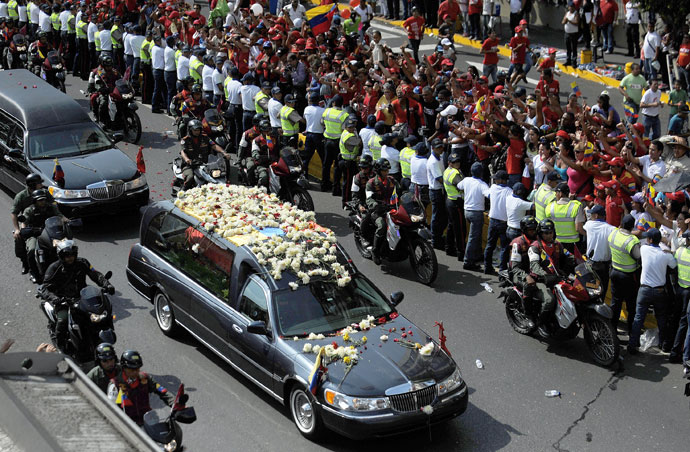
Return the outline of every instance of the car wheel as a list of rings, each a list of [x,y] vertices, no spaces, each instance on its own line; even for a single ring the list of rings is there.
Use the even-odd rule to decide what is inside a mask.
[[[322,436],[324,427],[316,409],[314,397],[302,387],[297,385],[292,388],[290,395],[290,409],[293,420],[300,433],[305,437],[311,440],[315,440]]]
[[[154,297],[154,307],[156,319],[160,330],[167,336],[172,337],[177,334],[179,327],[176,322],[172,307],[168,298],[165,294],[160,291],[157,291]]]

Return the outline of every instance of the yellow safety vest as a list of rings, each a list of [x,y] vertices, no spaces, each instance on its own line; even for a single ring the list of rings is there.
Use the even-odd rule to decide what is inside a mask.
[[[679,285],[683,288],[690,288],[690,249],[685,247],[681,247],[676,250],[675,257],[677,261],[678,267],[678,281]]]
[[[145,40],[142,44],[140,52],[140,59],[142,63],[150,63],[151,61],[151,48],[154,44],[153,40],[149,41]]]
[[[77,38],[80,39],[86,39],[87,35],[86,30],[88,26],[88,24],[82,20],[81,20],[77,23],[76,34]]]
[[[608,243],[611,251],[612,259],[612,267],[617,270],[622,272],[629,273],[636,271],[639,267],[638,261],[633,258],[631,254],[633,247],[639,243],[639,239],[635,236],[631,234],[625,234],[620,231],[620,229],[615,229],[608,237]]]
[[[182,53],[180,49],[176,50],[174,55],[175,65],[177,69],[178,63],[179,57],[180,57]]]
[[[68,34],[72,34],[76,33],[75,27],[75,23],[76,17],[74,14],[70,14],[68,20]]]
[[[226,98],[229,102],[229,99],[228,84],[233,80],[230,76],[226,77],[223,84],[224,86],[225,100]]]
[[[201,61],[197,59],[195,61],[190,64],[190,74],[196,82],[200,82],[202,78],[201,74],[204,65],[202,61]]]
[[[555,193],[548,184],[542,183],[537,190],[534,200],[535,200],[535,216],[538,222],[546,218],[546,214],[545,210],[548,205],[555,199]]]
[[[279,113],[283,135],[287,137],[291,137],[299,133],[299,127],[298,123],[294,123],[291,121],[289,119],[290,114],[296,110],[288,106],[284,106],[280,109]],[[257,113],[259,113],[258,106],[258,101],[254,104],[257,108]],[[267,97],[263,92],[259,92]],[[257,93],[257,99],[259,96]],[[263,110],[260,112],[263,113]]]
[[[119,40],[115,38],[115,31],[119,30],[119,28],[117,25],[113,25],[111,29],[111,38],[112,48],[114,49],[118,49],[122,46]]]
[[[8,13],[9,17],[13,19],[17,19],[18,17],[18,8],[17,10],[18,5],[16,0],[10,0],[8,3]]]
[[[31,8],[33,4],[33,2],[28,2],[26,6],[27,14],[28,23],[33,24],[31,17]]]
[[[258,91],[254,98],[255,106],[255,110],[257,114],[263,114],[267,112],[260,106],[259,101],[260,100],[264,98],[269,98],[269,96],[262,91]],[[281,109],[281,118],[282,116],[282,107]]]
[[[323,116],[325,128],[324,135],[325,138],[337,140],[342,135],[343,125],[348,116],[347,112],[331,107],[324,110]]]
[[[61,26],[58,13],[53,12],[50,17],[51,22],[53,30],[55,31],[59,31]]]
[[[368,145],[369,149],[373,156],[374,161],[378,160],[381,156],[381,147],[382,149],[381,141],[381,137],[377,134],[373,134],[369,140]]]
[[[96,51],[99,52],[101,51],[100,30],[99,30],[94,33],[94,43]]]
[[[554,223],[558,240],[563,243],[575,243],[579,241],[579,234],[575,226],[575,220],[580,205],[579,201],[572,200],[565,204],[560,204],[555,201],[549,204],[547,208],[549,213],[549,217]]]
[[[339,146],[340,154],[344,160],[351,161],[356,159],[359,154],[359,149],[352,150],[352,151],[347,148],[345,144],[351,137],[355,136],[355,133],[349,132],[346,129],[342,134],[339,142]]]
[[[401,169],[401,173],[403,178],[411,178],[411,158],[415,155],[415,151],[408,146],[403,148],[400,152],[399,157],[399,161]]]
[[[460,171],[455,168],[449,167],[444,170],[443,176],[443,182],[446,193],[449,200],[457,200],[461,194],[456,185],[452,183],[456,176],[460,175]]]

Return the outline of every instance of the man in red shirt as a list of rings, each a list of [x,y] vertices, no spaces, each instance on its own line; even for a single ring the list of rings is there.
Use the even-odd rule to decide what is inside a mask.
[[[508,75],[513,86],[516,86],[519,80],[525,78],[524,69],[525,60],[527,47],[529,46],[529,39],[524,36],[524,31],[522,27],[518,26],[515,30],[516,35],[512,37],[509,43],[509,47],[511,48],[511,64],[509,68]]]
[[[523,158],[526,146],[523,137],[523,132],[521,127],[515,124],[509,129],[509,136],[510,144],[507,152],[506,165],[506,170],[509,176],[508,179],[508,186],[514,186],[516,183],[521,182],[523,169]]]
[[[548,58],[543,59],[539,64],[537,68],[537,72],[542,72],[547,69],[551,69],[555,68],[557,48],[549,48],[549,53]]]
[[[396,124],[407,124],[411,134],[416,134],[417,129],[424,125],[425,118],[421,104],[411,97],[412,89],[408,84],[400,88],[400,97],[392,102],[392,106]]]
[[[636,193],[636,183],[635,179],[629,171],[625,167],[625,163],[621,157],[614,157],[609,163],[613,176],[613,181],[618,182],[616,190],[617,195],[626,203],[630,203],[632,194]]]
[[[546,69],[543,73],[543,77],[538,83],[535,91],[538,90],[541,94],[544,101],[547,100],[549,95],[552,94],[559,96],[560,89],[558,81],[554,79],[552,69]]]
[[[690,34],[685,34],[683,37],[682,43],[679,49],[679,52],[677,60],[678,74],[679,72],[679,79],[684,81],[684,87],[686,90],[690,89]]]
[[[420,16],[420,13],[417,7],[412,7],[412,14],[414,14],[403,22],[403,28],[407,31],[410,44],[410,46],[413,50],[413,55],[416,63],[420,61],[418,53],[420,44],[425,30],[425,22],[424,18]]]
[[[438,9],[437,15],[438,21],[437,25],[440,27],[444,20],[444,16],[448,15],[452,22],[455,24],[460,13],[460,9],[457,0],[444,0],[440,5]]]
[[[604,38],[603,48],[607,49],[607,53],[613,53],[614,42],[613,39],[613,25],[617,18],[619,9],[616,0],[601,0],[600,5],[601,15],[597,22],[598,25]]]
[[[498,48],[499,40],[497,39],[495,31],[492,29],[489,34],[488,38],[484,41],[480,50],[480,53],[484,55],[483,64],[483,75],[488,77],[490,75],[493,83],[496,83],[497,76]]]
[[[616,227],[620,227],[621,220],[625,212],[624,211],[623,200],[618,196],[619,184],[617,180],[611,180],[600,184],[605,187],[606,195],[606,201],[605,205],[606,215],[606,221],[610,224]]]
[[[471,39],[481,39],[482,35],[480,24],[480,16],[482,12],[482,0],[469,0],[468,13],[469,20],[470,24],[470,35]]]

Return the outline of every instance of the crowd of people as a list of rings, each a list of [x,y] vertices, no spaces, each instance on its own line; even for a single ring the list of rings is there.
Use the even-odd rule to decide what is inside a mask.
[[[612,105],[610,93],[604,89],[593,106],[584,102],[576,91],[561,102],[554,48],[538,60],[530,53],[524,1],[516,13],[510,70],[498,71],[498,37],[489,27],[480,26],[482,0],[466,3],[447,0],[433,7],[433,2],[403,2],[409,44],[393,50],[382,39],[381,32],[369,29],[377,6],[367,1],[327,17],[331,27],[315,34],[299,0],[286,1],[275,16],[266,1],[211,2],[211,13],[206,18],[198,5],[110,0],[93,3],[29,2],[27,15],[8,14],[3,33],[49,34],[53,46],[61,50],[74,74],[85,77],[90,70],[130,79],[143,103],[150,103],[155,114],[164,112],[192,120],[213,108],[223,113],[230,128],[231,148],[252,168],[257,183],[266,183],[261,169],[278,158],[280,147],[299,147],[305,170],[317,153],[321,160],[320,189],[371,212],[371,220],[377,229],[373,246],[375,263],[385,236],[382,208],[405,191],[430,208],[433,247],[461,260],[465,270],[496,274],[493,253],[500,246],[499,271],[508,269],[512,260],[510,242],[526,238],[521,222],[533,210],[535,223],[529,240],[540,240],[553,229],[551,241],[540,242],[549,250],[554,239],[562,245],[563,253],[587,254],[606,288],[610,280],[616,320],[624,301],[631,332],[630,353],[635,353],[640,329],[650,303],[653,304],[661,335],[661,347],[673,361],[690,360],[690,347],[686,345],[688,299],[690,298],[689,197],[684,185],[661,191],[654,184],[689,171],[687,73],[690,39],[686,34],[680,47],[678,65],[683,67],[666,104],[673,112],[663,135],[658,110],[663,107],[658,79],[637,63],[619,85],[624,105]],[[462,69],[456,60],[453,39],[457,22],[467,12],[465,33],[476,39],[485,38],[480,53],[484,55],[483,75],[473,66]],[[191,161],[191,155],[214,146],[201,138],[200,124],[191,123],[183,154]],[[563,24],[580,27],[567,33],[579,33],[583,11],[587,18],[589,1],[570,5]],[[430,56],[418,51],[427,26],[440,26],[438,46]],[[535,90],[520,85],[533,65],[540,74]],[[397,0],[385,2],[389,16],[398,17]],[[607,24],[601,27],[605,47],[611,46],[611,32]],[[485,214],[489,221],[485,248],[482,250]],[[578,37],[568,36],[570,59]],[[645,68],[650,55],[643,44]],[[604,0],[598,10],[607,16]]]

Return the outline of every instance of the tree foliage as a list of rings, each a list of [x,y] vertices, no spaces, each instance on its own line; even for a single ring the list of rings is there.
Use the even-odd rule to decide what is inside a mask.
[[[676,35],[688,30],[685,27],[687,17],[690,12],[690,1],[686,0],[638,0],[641,6],[641,10],[655,13],[666,24],[671,26],[672,33]]]

